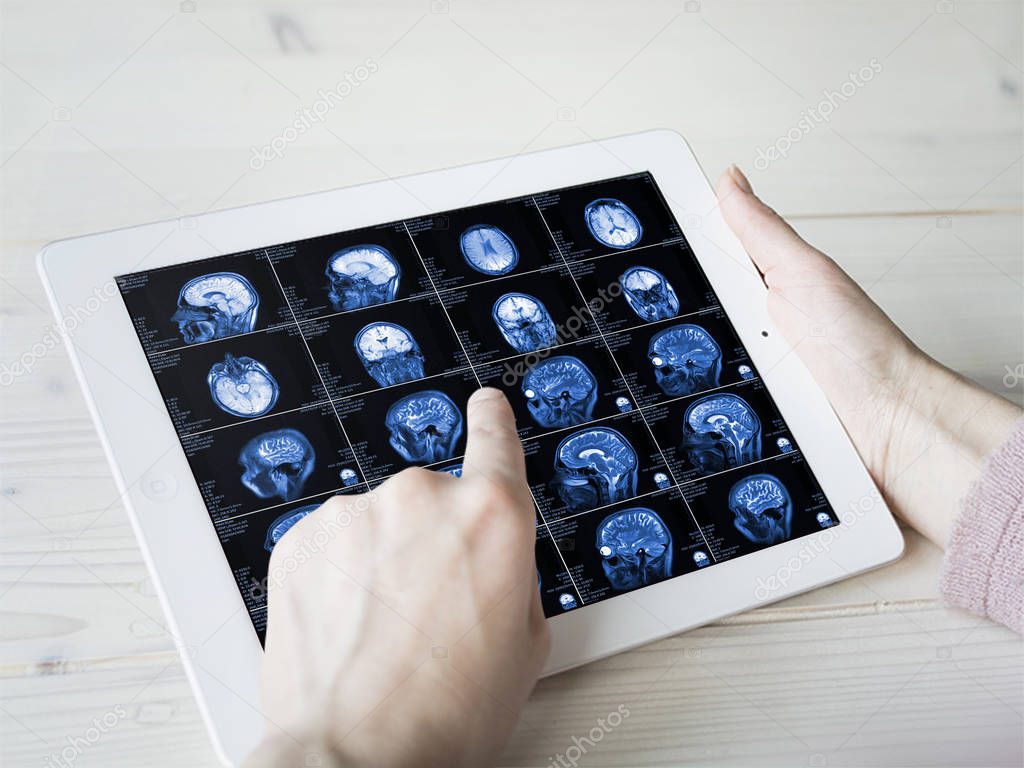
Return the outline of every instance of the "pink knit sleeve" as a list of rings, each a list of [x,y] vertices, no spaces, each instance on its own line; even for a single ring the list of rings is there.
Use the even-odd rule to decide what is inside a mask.
[[[981,475],[964,498],[959,516],[955,521],[946,553],[941,578],[941,594],[947,602],[999,622],[1019,633],[1024,633],[1024,419],[1018,423],[1008,440],[989,457]]]

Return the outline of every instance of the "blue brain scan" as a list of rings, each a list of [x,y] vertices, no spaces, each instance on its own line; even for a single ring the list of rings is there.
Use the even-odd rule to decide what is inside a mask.
[[[655,370],[656,381],[665,394],[671,396],[687,395],[718,386],[721,372],[721,351],[718,345],[706,330],[695,324],[678,324],[661,331],[650,340],[647,356]]]
[[[697,568],[703,568],[710,564],[710,561],[707,554],[699,550],[694,552],[692,557]]]
[[[690,464],[703,474],[711,474],[759,460],[761,456],[761,426],[759,418],[749,404],[737,395],[724,393],[709,395],[698,399],[689,405],[684,414],[682,449]]]
[[[728,504],[734,516],[733,523],[737,530],[753,543],[764,545],[776,544],[789,539],[791,530],[792,504],[789,492],[778,478],[769,474],[755,474],[738,481],[729,491]]]
[[[435,470],[459,479],[463,473],[463,464],[459,463],[437,470]]]
[[[633,247],[640,241],[643,231],[640,221],[630,208],[620,200],[609,198],[602,198],[593,201],[586,206],[584,215],[588,230],[593,237],[606,246],[617,249],[624,249]]]
[[[526,353],[553,346],[557,343],[557,333],[555,324],[545,306],[535,297],[521,293],[509,293],[500,297],[493,306],[492,318],[507,343],[519,353]]]
[[[591,420],[598,394],[597,380],[584,363],[574,356],[554,356],[538,364],[524,377],[522,388],[530,415],[539,426],[547,428],[561,428],[578,425]]]
[[[627,439],[616,430],[605,427],[595,427],[574,432],[562,440],[556,451],[554,476],[552,486],[567,508],[574,512],[581,512],[631,498],[636,495],[638,468],[637,454]]]
[[[816,519],[818,523],[821,528],[827,528],[833,526],[833,521],[830,515],[826,512],[821,512],[816,515]]]
[[[332,255],[329,259],[326,274],[330,281],[329,298],[336,311],[348,311],[393,301],[397,294],[401,273],[398,263],[388,250],[378,245],[365,244],[348,247]]]
[[[418,344],[410,332],[402,326],[388,322],[375,322],[367,325],[358,332],[355,339],[355,349],[368,374],[381,386],[391,386],[424,377],[424,357]]]
[[[339,473],[339,477],[344,487],[350,487],[355,485],[359,482],[357,472],[351,468],[342,468]]]
[[[320,506],[317,504],[309,504],[296,509],[280,516],[274,520],[268,529],[264,544],[264,548],[270,553],[283,536],[289,530],[300,520],[316,510]]]
[[[559,604],[563,611],[571,610],[577,607],[577,602],[575,596],[569,593],[563,593],[559,595]]]
[[[475,270],[486,275],[501,275],[509,273],[517,266],[519,259],[518,249],[510,237],[498,227],[484,224],[479,224],[470,227],[464,231],[460,237],[460,249],[467,264]]]
[[[390,434],[390,445],[409,463],[432,463],[452,458],[456,444],[463,431],[463,419],[459,410],[448,396],[441,391],[427,390],[403,397],[391,406],[386,415],[385,424]]]
[[[250,357],[245,356],[235,357],[228,352],[223,361],[214,364],[208,374],[207,381],[213,401],[224,412],[236,416],[250,418],[261,416],[271,410],[278,400],[280,388],[276,380],[262,363]]]
[[[187,282],[180,290],[177,310],[170,320],[175,321],[186,344],[196,344],[250,332],[255,328],[260,297],[248,279],[236,273],[228,272],[219,272],[199,276]]]
[[[297,429],[283,428],[261,434],[247,442],[240,453],[239,462],[244,469],[241,482],[257,496],[262,499],[277,497],[286,502],[300,497],[305,483],[313,471],[315,463],[315,453],[309,440]]]
[[[639,318],[647,322],[668,319],[677,315],[680,308],[680,303],[674,288],[660,272],[649,267],[635,266],[625,271],[620,277],[620,282],[626,302]]]
[[[604,519],[597,530],[596,544],[604,572],[611,585],[617,592],[639,588],[667,578],[671,575],[672,555],[672,542],[671,535],[661,519],[653,510],[642,506],[622,510]]]

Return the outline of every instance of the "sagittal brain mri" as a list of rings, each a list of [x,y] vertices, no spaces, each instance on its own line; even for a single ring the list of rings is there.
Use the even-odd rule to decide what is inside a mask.
[[[583,362],[573,356],[554,356],[543,361],[528,372],[523,381],[522,388],[530,415],[539,426],[547,428],[560,428],[578,425],[591,420],[598,394],[596,378]]]
[[[601,198],[591,202],[585,207],[584,214],[587,227],[591,235],[602,244],[615,249],[624,249],[634,247],[642,239],[643,229],[638,218],[626,204],[614,198]]]
[[[597,530],[596,544],[604,572],[611,586],[619,592],[646,586],[671,576],[672,554],[672,542],[671,535],[661,519],[653,510],[643,507],[635,507],[620,511],[604,519]]]
[[[223,411],[231,415],[248,418],[261,416],[271,410],[278,400],[280,389],[278,383],[263,363],[251,357],[245,356],[236,357],[228,353],[223,360],[214,364],[208,374],[207,381],[213,402]]]
[[[486,275],[502,275],[511,272],[519,263],[519,253],[515,244],[507,234],[497,227],[484,224],[479,224],[470,227],[464,231],[460,237],[460,250],[467,264],[476,271]]]
[[[315,453],[309,440],[299,431],[291,428],[283,428],[261,434],[247,442],[240,453],[239,462],[243,468],[242,483],[258,497],[262,499],[277,497],[286,502],[300,497],[305,483],[313,471],[315,464]]]
[[[753,543],[764,545],[780,543],[790,538],[792,511],[792,502],[788,490],[778,478],[769,474],[755,474],[742,479],[732,486],[728,499],[729,507],[734,516],[733,523],[737,530]]]
[[[368,374],[381,386],[390,386],[424,377],[424,357],[416,340],[406,328],[390,322],[375,322],[367,325],[358,332],[355,339],[355,349]]]
[[[387,249],[376,245],[366,244],[348,247],[332,255],[328,262],[326,274],[330,282],[328,297],[336,311],[347,311],[393,301],[397,294],[401,273],[400,265]]]
[[[718,386],[721,373],[721,349],[708,332],[700,326],[692,324],[678,324],[658,332],[649,342],[648,357],[655,370],[656,381],[665,394],[671,396],[682,396]]]
[[[759,418],[749,404],[742,398],[736,395],[725,393],[709,395],[692,402],[684,412],[682,450],[689,462],[703,474],[710,474],[759,460],[761,456],[761,426]]]
[[[503,338],[515,350],[520,353],[526,353],[553,346],[557,343],[557,333],[555,324],[545,306],[539,299],[523,293],[509,293],[500,297],[493,306],[492,317]]]
[[[229,272],[216,272],[196,277],[186,283],[180,290],[177,310],[171,319],[177,324],[185,344],[196,344],[250,332],[255,328],[260,298],[250,281],[240,274]]]
[[[264,547],[268,552],[272,550],[288,530],[292,528],[297,522],[308,515],[320,506],[317,504],[309,504],[298,508],[290,512],[284,514],[275,519],[268,529],[264,544]]]
[[[431,463],[452,458],[456,444],[463,431],[463,417],[453,401],[445,393],[435,390],[426,390],[403,397],[391,406],[386,415],[385,424],[390,434],[390,444],[402,458],[411,463]]]
[[[677,316],[680,308],[679,300],[673,287],[661,273],[649,267],[635,266],[625,271],[620,277],[620,282],[626,302],[639,318],[648,323]]]
[[[556,451],[552,486],[565,505],[573,512],[580,512],[631,498],[636,494],[638,467],[637,453],[627,439],[616,430],[605,427],[595,427],[574,432],[562,440]]]

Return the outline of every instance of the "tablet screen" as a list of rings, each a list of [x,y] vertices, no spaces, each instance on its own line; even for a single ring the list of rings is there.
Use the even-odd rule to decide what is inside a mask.
[[[367,492],[407,466],[421,466],[459,477],[465,442],[467,396],[480,385],[503,389],[515,410],[536,511],[538,589],[550,617],[831,526],[838,521],[650,174],[642,173],[121,276],[116,280],[223,549],[261,640],[265,632],[269,553],[288,528],[332,495]]]

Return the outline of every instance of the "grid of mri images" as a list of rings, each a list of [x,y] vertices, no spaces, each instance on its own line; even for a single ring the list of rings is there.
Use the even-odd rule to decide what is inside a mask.
[[[829,527],[838,522],[649,172],[121,276],[117,281],[216,532],[262,642],[266,620],[266,581],[270,552],[289,528],[331,496],[370,490],[409,465],[461,476],[467,397],[480,385],[503,389],[515,411],[536,509],[538,591],[549,617]]]

